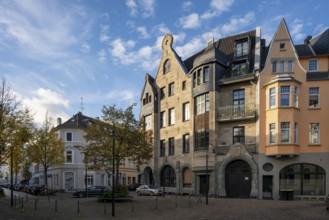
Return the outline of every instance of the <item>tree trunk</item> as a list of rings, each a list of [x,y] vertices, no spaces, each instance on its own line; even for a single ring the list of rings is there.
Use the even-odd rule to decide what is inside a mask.
[[[44,167],[44,184],[48,187],[47,173],[47,169],[48,168]]]

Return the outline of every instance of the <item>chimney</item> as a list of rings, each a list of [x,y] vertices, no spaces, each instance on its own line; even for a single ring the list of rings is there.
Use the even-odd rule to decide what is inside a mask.
[[[304,41],[304,44],[309,44],[311,39],[312,39],[312,35],[311,37],[310,35],[306,37]]]
[[[61,125],[62,123],[62,121],[60,117],[58,118],[57,119],[57,126]]]

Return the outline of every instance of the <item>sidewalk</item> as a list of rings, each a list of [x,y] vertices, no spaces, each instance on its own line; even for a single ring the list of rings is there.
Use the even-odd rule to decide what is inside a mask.
[[[10,206],[10,197],[0,198],[0,219],[8,220],[11,219],[21,219],[30,220],[45,219],[49,220],[56,219],[110,219],[141,219],[145,220],[152,219],[176,220],[195,219],[200,220],[225,219],[264,219],[268,220],[277,219],[291,219],[306,220],[310,219],[325,220],[329,220],[329,213],[325,207],[324,201],[285,201],[267,200],[247,199],[209,198],[209,204],[205,205],[205,198],[198,202],[198,198],[190,197],[178,197],[167,195],[165,198],[148,196],[135,197],[134,202],[115,203],[115,217],[111,217],[111,203],[101,203],[97,202],[97,198],[73,198],[71,194],[66,193],[62,195],[52,196],[48,202],[48,197],[40,197],[37,203],[37,211],[35,211],[35,202],[36,197],[29,196],[27,203],[23,195],[24,200],[23,207],[21,203],[17,204],[16,208]],[[20,196],[19,192],[14,192],[18,198]]]

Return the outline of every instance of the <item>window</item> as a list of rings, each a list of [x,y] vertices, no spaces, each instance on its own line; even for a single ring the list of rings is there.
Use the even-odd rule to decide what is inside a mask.
[[[147,93],[146,92],[145,98],[143,100],[143,105],[145,105],[151,102],[152,100],[152,96]]]
[[[280,50],[285,50],[285,43],[280,43]]]
[[[292,60],[288,60],[288,72],[293,72],[293,61]]]
[[[248,71],[247,63],[245,62],[241,63],[238,63],[234,64],[233,69],[232,67],[233,76],[237,76],[246,74]]]
[[[93,186],[94,184],[94,175],[92,174],[87,174],[87,185],[89,186]]]
[[[209,67],[205,67],[203,70],[203,83],[205,83],[209,81]]]
[[[193,89],[197,84],[196,82],[196,78],[197,76],[195,71],[193,74]]]
[[[318,71],[318,60],[309,60],[309,68],[308,66],[309,70],[310,71]]]
[[[173,138],[169,138],[169,150],[168,154],[170,155],[174,155],[175,151],[175,148],[174,143],[175,139],[172,137]]]
[[[170,83],[169,85],[169,89],[168,96],[170,96],[174,95],[174,83]]]
[[[67,150],[66,153],[65,157],[66,159],[66,163],[73,163],[73,151],[71,150]]]
[[[271,88],[269,91],[269,96],[270,94],[269,101],[269,108],[275,108],[275,104],[276,100],[275,93],[276,88]]]
[[[209,111],[209,94],[208,93],[200,95],[195,98],[195,104],[196,114],[198,115]]]
[[[272,64],[272,72],[274,72],[275,74],[276,70],[277,62],[275,61],[273,61]]]
[[[297,164],[293,164],[283,168],[280,172],[280,177],[279,182],[280,184],[279,189],[285,189],[289,188],[293,190],[295,195],[308,195],[317,196],[326,194],[326,174],[324,169],[317,165],[302,163]]]
[[[183,106],[183,121],[186,121],[190,119],[190,108],[189,101],[188,103],[184,103]]]
[[[298,124],[296,121],[294,124],[294,143],[297,144],[298,144]]]
[[[280,107],[289,107],[290,103],[290,86],[281,86],[280,89]]]
[[[234,114],[237,115],[244,115],[244,111],[245,105],[244,107],[245,101],[245,90],[243,89],[239,90],[234,90],[233,93],[233,102]]]
[[[245,138],[244,127],[234,127],[233,130],[233,144],[236,143],[243,143],[245,142]]]
[[[165,140],[160,140],[160,157],[164,157],[165,155]]]
[[[280,61],[280,72],[283,73],[284,71],[284,64],[285,62],[284,61]]]
[[[319,123],[310,123],[309,128],[309,143],[312,144],[320,144],[320,130]]]
[[[166,95],[166,89],[167,88],[163,87],[160,89],[160,93],[161,99],[164,99]]]
[[[248,55],[249,51],[249,44],[247,40],[246,41],[238,42],[236,44],[235,53],[235,57],[238,57]]]
[[[197,85],[200,85],[201,83],[202,77],[201,70],[200,68],[197,72]]]
[[[189,140],[190,142],[189,135],[190,134],[187,134],[183,135],[183,139],[182,137],[183,143],[182,143],[183,145],[183,153],[189,153],[190,149]]]
[[[183,81],[182,84],[182,90],[186,90],[186,81]]]
[[[176,176],[175,171],[171,166],[167,165],[162,169],[161,174],[161,186],[172,187],[176,187]]]
[[[201,129],[197,131],[196,130],[194,137],[195,135],[195,140],[194,138],[195,144],[195,149],[193,150],[198,150],[207,149],[209,146],[209,130],[207,129]]]
[[[66,135],[66,141],[70,142],[73,141],[72,134],[71,132],[67,132]]]
[[[299,89],[296,85],[294,91],[295,89],[294,93],[295,91],[294,96],[294,107],[298,108],[299,96]]]
[[[318,108],[320,107],[319,102],[319,87],[313,87],[309,88],[309,107],[312,108]]]
[[[276,142],[275,139],[276,138],[275,133],[275,123],[271,123],[270,125],[269,123],[269,142],[270,144],[274,144]]]
[[[171,64],[169,59],[165,61],[164,66],[164,74],[165,74],[171,70]]]
[[[281,122],[281,143],[290,143],[290,122]]]
[[[176,109],[172,108],[170,109],[169,110],[169,125],[174,125],[175,123],[175,110]]]
[[[166,116],[165,111],[164,111],[160,113],[160,127],[162,128],[166,126]]]
[[[152,129],[152,115],[148,115],[144,117],[145,126],[145,130],[149,130]]]

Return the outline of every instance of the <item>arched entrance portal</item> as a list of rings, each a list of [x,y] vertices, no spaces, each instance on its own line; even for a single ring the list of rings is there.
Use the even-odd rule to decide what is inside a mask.
[[[154,185],[154,182],[152,170],[150,167],[146,167],[144,170],[144,175],[143,173],[144,179],[143,183],[147,185]]]
[[[245,161],[241,160],[237,160],[232,162],[227,166],[225,174],[225,184],[226,192],[228,197],[239,198],[245,198],[250,197],[251,187],[251,169],[249,165]]]

